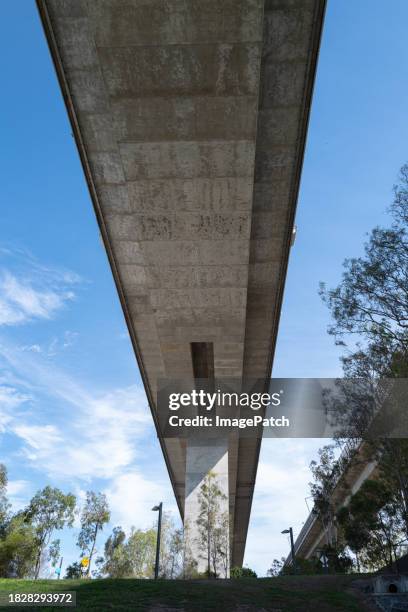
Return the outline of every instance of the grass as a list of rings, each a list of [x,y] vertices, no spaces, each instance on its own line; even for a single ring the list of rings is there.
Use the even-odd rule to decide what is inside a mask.
[[[168,609],[189,612],[213,611],[266,612],[360,612],[365,609],[358,594],[350,588],[350,584],[357,576],[290,576],[275,578],[210,581],[160,581],[131,579],[81,580],[0,580],[0,595],[9,592],[52,592],[77,591],[77,611],[94,610],[100,612],[111,610],[132,610],[164,612]],[[19,608],[23,610],[61,610],[60,607],[36,607]],[[0,610],[16,610],[16,607],[0,607]]]

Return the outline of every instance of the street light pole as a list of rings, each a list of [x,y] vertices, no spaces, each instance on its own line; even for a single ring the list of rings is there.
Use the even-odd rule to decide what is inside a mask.
[[[161,501],[160,504],[153,507],[152,511],[159,511],[158,520],[157,536],[156,549],[155,572],[155,579],[158,579],[159,574],[160,552],[161,529],[162,515],[162,508],[163,504]]]
[[[58,577],[59,580],[61,576],[62,565],[63,561],[63,557],[61,557],[59,568]]]
[[[295,574],[297,570],[295,555],[294,541],[293,534],[293,530],[291,526],[289,529],[286,529],[281,532],[283,534],[289,534],[290,536],[291,550],[292,564]]]

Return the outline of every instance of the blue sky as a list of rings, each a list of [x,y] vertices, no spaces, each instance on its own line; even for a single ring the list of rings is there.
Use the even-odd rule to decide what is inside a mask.
[[[4,91],[0,101],[2,124],[0,207],[0,458],[9,468],[11,498],[16,508],[25,504],[36,490],[48,483],[76,493],[82,499],[87,488],[106,491],[112,508],[112,524],[149,526],[155,518],[149,509],[160,500],[176,514],[175,504],[145,399],[135,361],[46,44],[33,0],[17,0],[2,7],[0,64]],[[408,3],[403,0],[329,0],[304,166],[297,218],[298,235],[291,256],[274,369],[276,377],[333,376],[339,373],[338,351],[326,333],[328,314],[317,294],[319,280],[334,284],[339,280],[343,258],[361,254],[363,239],[372,226],[387,221],[384,212],[390,202],[399,167],[407,160],[408,48],[406,41]],[[291,524],[297,533],[306,517],[309,474],[308,465],[319,445],[319,440],[266,440],[263,445],[245,561],[263,574],[274,557],[286,554],[289,545],[279,531]],[[63,534],[64,566],[76,558],[75,531]]]

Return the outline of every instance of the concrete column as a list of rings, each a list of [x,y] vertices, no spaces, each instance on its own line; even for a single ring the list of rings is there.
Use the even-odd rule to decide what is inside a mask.
[[[228,439],[190,440],[187,445],[186,456],[185,495],[184,526],[185,530],[185,570],[186,576],[191,575],[195,572],[206,573],[208,565],[208,555],[206,543],[201,539],[197,522],[200,512],[200,490],[206,478],[211,473],[210,481],[217,485],[224,497],[217,497],[218,508],[217,515],[217,525],[222,531],[218,543],[227,556],[218,554],[216,559],[217,577],[224,578],[229,577],[229,560],[230,556],[229,533],[229,494],[228,471]],[[210,538],[211,546],[215,543],[213,538]],[[211,571],[213,571],[213,559],[211,559]]]

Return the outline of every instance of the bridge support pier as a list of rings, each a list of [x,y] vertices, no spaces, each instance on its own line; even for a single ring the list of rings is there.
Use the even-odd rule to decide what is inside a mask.
[[[185,537],[185,554],[184,565],[186,577],[193,576],[197,572],[203,574],[208,572],[208,562],[210,557],[210,571],[220,578],[228,578],[230,557],[229,516],[228,446],[228,439],[195,439],[189,440],[186,452],[185,499],[184,521]]]

